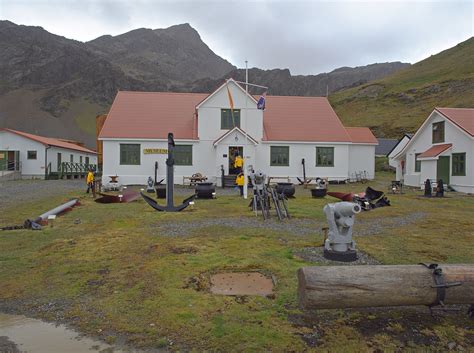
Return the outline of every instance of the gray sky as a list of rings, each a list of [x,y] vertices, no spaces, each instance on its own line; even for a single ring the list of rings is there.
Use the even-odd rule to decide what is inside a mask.
[[[128,1],[94,0],[0,0],[0,18],[20,24],[41,26],[50,32],[76,40],[87,41],[104,34],[116,35],[141,27],[156,29],[187,22],[193,26],[212,50],[238,67],[244,67],[244,60],[249,60],[249,66],[265,69],[278,68],[289,68],[293,74],[315,74],[329,71],[342,66],[359,66],[377,62],[400,61],[413,63],[450,47],[474,35],[474,0],[402,1],[359,1],[355,0],[337,1],[270,1],[150,0]]]

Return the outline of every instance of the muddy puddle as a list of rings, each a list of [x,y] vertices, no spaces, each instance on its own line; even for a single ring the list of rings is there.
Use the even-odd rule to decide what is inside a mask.
[[[273,280],[257,272],[243,272],[241,273],[219,273],[211,276],[211,291],[213,294],[228,295],[248,295],[269,296],[273,294]]]
[[[0,312],[0,353],[89,353],[93,352],[114,353],[138,353],[138,351],[117,349],[105,343],[85,337],[81,337],[78,333],[62,325],[58,326],[38,320],[27,318],[23,316],[2,314]]]

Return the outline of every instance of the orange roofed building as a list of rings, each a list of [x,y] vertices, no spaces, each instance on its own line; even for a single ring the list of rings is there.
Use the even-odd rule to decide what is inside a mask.
[[[340,120],[325,97],[266,96],[265,110],[258,109],[256,98],[246,93],[238,83],[230,79],[211,94],[156,92],[118,92],[98,137],[103,145],[103,177],[118,175],[121,184],[145,184],[148,177],[154,175],[154,165],[158,161],[158,180],[166,176],[166,165],[167,133],[172,132],[176,141],[175,156],[175,183],[180,184],[188,177],[198,172],[208,177],[210,181],[220,185],[222,172],[226,175],[235,173],[232,162],[237,154],[243,156],[245,167],[261,171],[272,177],[287,177],[294,182],[303,176],[303,159],[307,177],[327,177],[331,180],[345,180],[355,173],[364,172],[370,180],[374,175],[374,159],[377,140],[369,129],[364,127],[344,127]],[[233,104],[231,108],[229,93]]]
[[[0,128],[0,177],[4,177],[10,175],[18,174],[25,179],[29,178],[40,179],[46,178],[54,174],[58,174],[65,162],[66,163],[85,169],[88,168],[96,168],[97,160],[97,153],[73,141],[62,139],[41,136],[7,128]]]

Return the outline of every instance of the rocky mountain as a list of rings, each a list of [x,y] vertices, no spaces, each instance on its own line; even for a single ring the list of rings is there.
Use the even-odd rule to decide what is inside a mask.
[[[0,21],[0,121],[0,125],[34,133],[83,141],[92,148],[95,143],[95,116],[107,111],[118,90],[210,92],[226,78],[233,77],[239,80],[244,80],[244,72],[218,56],[202,41],[197,31],[188,24],[177,25],[164,29],[138,29],[116,36],[106,35],[85,43],[52,34],[40,27],[18,25],[8,21]],[[401,63],[383,63],[354,68],[341,68],[327,74],[304,76],[292,76],[289,70],[262,70],[255,68],[250,70],[251,81],[270,87],[269,93],[283,95],[320,95],[369,82],[386,76],[410,65]]]
[[[330,96],[330,101],[341,119],[347,126],[369,126],[378,137],[386,137],[399,138],[406,132],[413,134],[435,107],[474,107],[474,37],[455,46],[384,78],[354,88],[342,90]]]
[[[175,82],[177,84],[187,81],[192,81],[203,78],[218,78],[236,68],[230,63],[213,53],[201,39],[198,32],[187,23],[163,29],[152,30],[143,28],[131,31],[118,36],[103,36],[86,43],[88,48],[106,58],[123,70],[126,74],[141,80],[152,81],[159,78]]]
[[[325,96],[341,89],[357,86],[368,82],[382,78],[402,69],[410,66],[410,64],[398,62],[393,62],[389,63],[379,63],[355,68],[347,67],[339,68],[329,73],[324,73],[316,75],[298,75],[292,76],[288,69],[263,70],[256,68],[249,69],[249,75],[250,81],[265,86],[269,87],[268,94],[276,95],[309,96]],[[206,79],[198,80],[183,88],[193,92],[210,92],[220,85],[226,77],[232,77],[237,80],[241,81],[245,81],[245,70],[241,69],[236,69],[218,80]],[[250,89],[254,93],[259,93],[258,89]]]

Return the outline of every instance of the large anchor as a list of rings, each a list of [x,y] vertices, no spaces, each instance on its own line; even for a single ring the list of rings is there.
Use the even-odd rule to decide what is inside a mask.
[[[166,206],[161,206],[153,199],[141,192],[141,195],[146,202],[157,211],[178,212],[184,209],[189,206],[190,202],[194,200],[196,196],[195,194],[183,200],[182,204],[175,206],[173,201],[174,187],[174,166],[175,162],[173,156],[173,150],[175,146],[174,138],[172,133],[168,133],[168,157],[166,161],[167,169],[166,194],[167,203]]]

